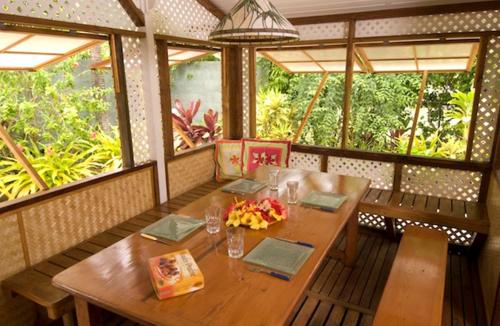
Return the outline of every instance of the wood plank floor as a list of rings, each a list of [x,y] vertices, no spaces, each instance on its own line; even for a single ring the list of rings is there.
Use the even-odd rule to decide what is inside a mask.
[[[301,304],[297,308],[291,323],[293,325],[371,325],[372,319],[381,296],[393,261],[397,251],[398,243],[388,239],[383,235],[377,232],[362,228],[358,244],[358,259],[355,267],[349,268],[336,258],[327,258],[320,269]],[[445,294],[445,306],[443,317],[443,326],[486,325],[479,280],[475,263],[465,256],[455,252],[449,254]],[[211,182],[199,187],[106,232],[116,237],[103,238],[97,237],[88,242],[97,246],[105,246],[122,238],[163,216],[182,207],[220,187],[219,183]],[[136,323],[114,314],[105,312],[103,316],[105,325],[137,325]],[[101,249],[93,246],[86,246],[79,249],[90,254]],[[336,249],[343,249],[346,241],[342,235],[335,244]],[[75,263],[70,260],[69,265]]]

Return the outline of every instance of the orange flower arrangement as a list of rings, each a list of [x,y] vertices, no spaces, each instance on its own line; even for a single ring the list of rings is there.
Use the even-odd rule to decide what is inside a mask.
[[[227,226],[232,226],[237,227],[241,225],[250,227],[250,228],[255,230],[266,229],[271,224],[287,219],[287,211],[285,206],[277,200],[272,198],[265,198],[259,201],[245,200],[238,201],[236,198],[235,203],[229,206],[226,210],[224,217]]]

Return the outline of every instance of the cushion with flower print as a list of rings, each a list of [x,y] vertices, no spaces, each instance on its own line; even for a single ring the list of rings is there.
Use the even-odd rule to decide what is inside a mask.
[[[288,167],[289,158],[291,150],[291,141],[275,141],[251,139],[242,139],[242,173],[246,174],[255,170],[261,166],[277,166],[285,168]]]
[[[225,139],[216,141],[216,148],[215,152],[216,160],[216,180],[220,182],[224,180],[232,180],[240,178],[242,176],[241,167],[241,154],[242,142],[239,140],[223,140]]]

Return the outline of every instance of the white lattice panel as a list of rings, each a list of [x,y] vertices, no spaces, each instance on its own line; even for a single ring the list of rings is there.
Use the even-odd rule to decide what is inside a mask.
[[[292,152],[290,158],[289,164],[290,168],[301,169],[311,171],[317,171],[317,172],[321,171],[321,156],[319,155],[310,154],[304,153]]]
[[[303,25],[296,26],[296,27],[300,34],[300,40],[313,40],[336,39],[343,38],[347,37],[347,24],[343,22],[336,23],[319,24]]]
[[[475,161],[489,161],[492,151],[500,105],[500,37],[490,39],[485,65],[481,94],[476,123],[472,153],[472,159]]]
[[[381,230],[386,230],[386,226],[384,217],[379,215],[366,213],[364,212],[359,212],[358,217],[358,221],[360,225]]]
[[[207,40],[210,33],[216,26],[219,22],[218,18],[213,15],[209,12],[195,0],[158,0],[153,10],[153,21],[155,33],[189,38],[203,40]]]
[[[434,229],[441,231],[446,232],[449,242],[453,244],[465,246],[470,246],[474,240],[476,235],[475,233],[466,230],[462,230],[454,228],[419,222],[411,221],[407,220],[397,219],[396,222],[396,228],[399,233],[404,233],[404,229],[407,225],[411,225]]]
[[[401,190],[405,192],[441,197],[452,199],[471,201],[477,201],[481,182],[481,173],[468,171],[444,169],[429,167],[404,165],[402,169]]]
[[[250,88],[249,81],[250,76],[249,63],[249,48],[243,48],[242,51],[242,92],[243,114],[243,137],[247,138],[250,137],[250,91],[249,86]]]
[[[104,1],[96,0],[39,0],[35,1],[19,0],[0,0],[0,13],[61,21],[107,27],[136,31],[137,28],[121,5],[118,0],[108,0]]]
[[[494,11],[488,11],[468,12],[452,14],[448,14],[421,16],[394,18],[358,21],[356,25],[356,37],[363,37],[397,35],[445,33],[500,30],[500,11],[496,10]]]
[[[135,163],[139,163],[144,162],[150,159],[150,153],[148,137],[148,127],[145,108],[145,102],[143,84],[142,62],[141,39],[126,37],[121,40],[123,40],[123,46],[128,98],[131,130]]]
[[[376,188],[380,189],[391,190],[393,186],[394,164],[390,163],[343,158],[337,157],[329,157],[328,162],[328,172],[330,173],[353,176],[363,177],[371,180],[370,188]]]

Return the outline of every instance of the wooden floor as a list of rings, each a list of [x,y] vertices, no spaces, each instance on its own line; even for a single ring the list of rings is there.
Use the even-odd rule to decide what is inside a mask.
[[[388,239],[383,235],[377,232],[362,228],[358,245],[359,256],[355,268],[346,267],[341,261],[334,258],[327,258],[324,263],[293,318],[292,325],[370,325],[384,287],[397,250],[398,243]],[[445,300],[445,307],[443,325],[486,325],[484,311],[478,277],[475,264],[465,256],[458,253],[449,254]],[[176,210],[220,187],[217,183],[211,182],[176,198],[165,204],[140,216],[131,223],[136,223],[148,219],[158,218],[167,212]],[[106,325],[138,325],[133,322],[111,313],[105,313],[104,320]],[[344,238],[340,237],[335,246],[341,250],[345,244]],[[141,227],[131,225],[136,228],[127,231],[128,235]],[[130,221],[125,224],[130,227]]]

